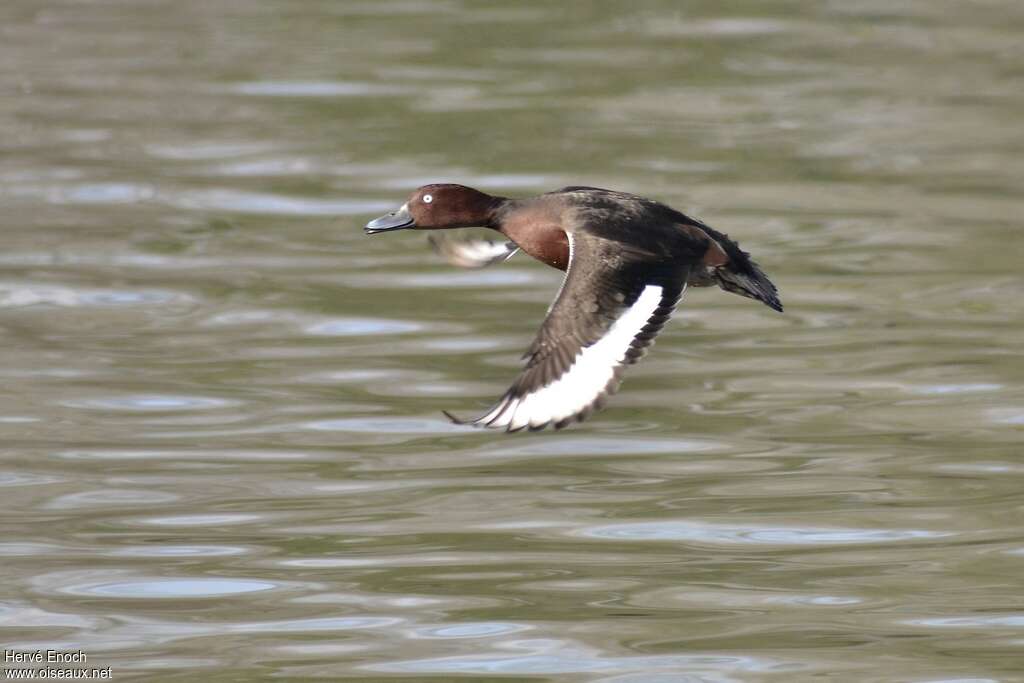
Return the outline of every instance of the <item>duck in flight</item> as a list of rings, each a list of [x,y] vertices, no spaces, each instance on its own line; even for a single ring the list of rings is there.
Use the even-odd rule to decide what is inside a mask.
[[[506,240],[451,241],[432,234],[432,246],[455,266],[477,268],[502,262],[519,250],[567,273],[537,335],[524,356],[525,366],[512,385],[490,410],[475,419],[463,420],[444,412],[455,423],[513,431],[542,429],[552,424],[557,429],[590,416],[617,389],[624,367],[638,362],[663,327],[688,286],[713,286],[762,302],[776,311],[783,311],[776,287],[740,247],[724,234],[657,201],[627,193],[576,185],[522,200],[495,196],[457,184],[432,184],[418,188],[400,208],[367,223],[366,234],[406,229],[429,230],[468,227],[489,227],[501,233]]]

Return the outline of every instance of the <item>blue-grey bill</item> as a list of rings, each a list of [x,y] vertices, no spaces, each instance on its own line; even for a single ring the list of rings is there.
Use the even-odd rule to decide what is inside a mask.
[[[377,218],[367,223],[364,229],[367,234],[371,234],[414,227],[415,223],[407,208],[404,206],[399,209]]]

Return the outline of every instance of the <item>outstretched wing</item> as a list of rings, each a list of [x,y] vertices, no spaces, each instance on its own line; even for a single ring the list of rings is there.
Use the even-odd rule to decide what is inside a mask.
[[[564,282],[537,336],[524,356],[527,364],[510,388],[491,410],[477,419],[464,421],[447,414],[455,422],[515,431],[528,427],[534,431],[553,424],[558,429],[575,420],[583,420],[602,405],[604,399],[617,389],[624,366],[638,362],[668,319],[685,288],[689,265],[583,231],[569,233],[570,260]]]
[[[451,264],[459,267],[475,269],[481,268],[507,260],[518,250],[518,246],[512,241],[496,241],[480,239],[464,240],[454,240],[440,234],[433,234],[428,236],[428,240],[434,251],[444,258]]]

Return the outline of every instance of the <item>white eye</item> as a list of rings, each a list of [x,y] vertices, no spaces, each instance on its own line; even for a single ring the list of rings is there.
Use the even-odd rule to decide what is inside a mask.
[[[427,194],[422,197],[422,201],[427,204],[432,203],[433,199],[432,195],[428,194]]]

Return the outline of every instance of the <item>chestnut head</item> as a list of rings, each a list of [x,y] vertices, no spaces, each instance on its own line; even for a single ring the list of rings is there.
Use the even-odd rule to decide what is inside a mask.
[[[369,234],[402,229],[439,229],[480,226],[487,226],[491,221],[494,208],[501,202],[501,198],[491,196],[469,187],[455,184],[432,184],[421,187],[414,191],[405,204],[398,209],[371,221],[365,227],[365,232]]]

